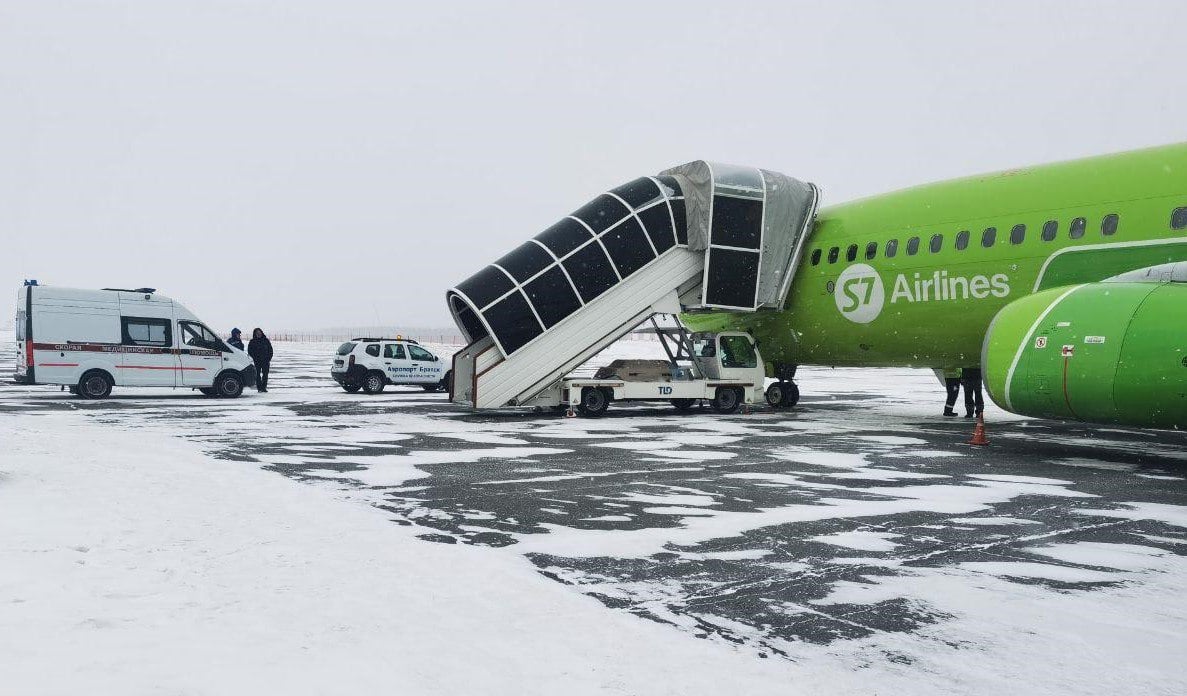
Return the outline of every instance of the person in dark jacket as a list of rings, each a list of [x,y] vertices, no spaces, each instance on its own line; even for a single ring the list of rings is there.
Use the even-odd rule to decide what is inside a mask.
[[[966,418],[983,415],[984,403],[982,395],[982,372],[980,368],[962,368],[961,385],[964,390],[964,395]]]
[[[269,340],[261,329],[257,327],[253,331],[252,337],[249,342],[247,351],[257,368],[257,388],[259,392],[266,392],[271,360],[273,356],[273,348]]]
[[[245,348],[241,336],[241,330],[233,327],[228,344],[240,350],[244,350]]]
[[[943,370],[942,373],[947,395],[943,415],[950,417],[958,416],[954,408],[959,396],[962,380],[962,372],[959,368],[952,370]]]

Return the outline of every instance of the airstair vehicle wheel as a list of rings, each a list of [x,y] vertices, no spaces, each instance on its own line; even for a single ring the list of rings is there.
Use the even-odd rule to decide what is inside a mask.
[[[582,390],[581,401],[577,409],[585,416],[598,416],[606,412],[609,404],[609,400],[604,390],[594,387],[587,387]]]
[[[688,398],[671,399],[671,404],[678,410],[684,412],[691,410],[696,405],[696,399]]]
[[[712,402],[713,407],[718,413],[725,414],[729,414],[738,410],[742,400],[741,390],[735,387],[718,387]]]
[[[83,375],[77,387],[77,393],[87,399],[102,399],[109,396],[113,386],[111,378],[105,373],[99,370],[92,370]]]
[[[365,375],[362,386],[363,391],[368,394],[376,394],[382,392],[385,386],[385,377],[381,372],[375,371],[371,371]]]

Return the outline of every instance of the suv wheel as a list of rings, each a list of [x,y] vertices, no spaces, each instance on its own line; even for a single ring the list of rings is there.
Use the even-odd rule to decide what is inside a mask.
[[[370,371],[365,376],[363,380],[362,387],[363,391],[368,394],[376,394],[382,392],[386,385],[385,375],[378,371]]]

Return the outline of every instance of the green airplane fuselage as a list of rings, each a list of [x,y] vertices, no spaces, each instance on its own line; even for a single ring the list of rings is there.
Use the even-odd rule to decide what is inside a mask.
[[[1174,229],[1173,211],[1187,205],[1187,143],[935,183],[821,209],[809,238],[783,310],[744,314],[720,312],[685,315],[686,323],[695,330],[747,330],[756,337],[769,364],[774,363],[844,366],[913,366],[947,369],[980,365],[985,334],[995,315],[1008,303],[1049,288],[1096,282],[1130,270],[1187,259],[1187,229]]]

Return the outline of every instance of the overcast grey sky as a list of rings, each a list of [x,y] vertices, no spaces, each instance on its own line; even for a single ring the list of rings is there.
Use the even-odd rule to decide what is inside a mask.
[[[66,287],[153,286],[183,302],[211,324],[298,328],[370,324],[450,326],[444,290],[609,187],[691,159],[710,159],[773,169],[821,185],[826,204],[951,176],[1187,140],[1187,2],[1047,3],[874,2],[556,3],[213,1],[70,2],[0,0],[0,285],[15,289],[24,277]]]

